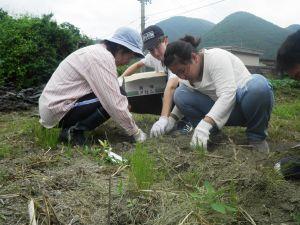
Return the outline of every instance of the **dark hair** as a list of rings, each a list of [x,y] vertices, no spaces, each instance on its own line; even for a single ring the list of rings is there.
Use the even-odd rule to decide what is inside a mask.
[[[288,36],[287,38],[282,44],[277,53],[276,67],[277,71],[282,73],[283,72],[288,70],[292,68],[297,64],[300,63],[300,30],[298,30],[298,31]]]
[[[101,43],[105,44],[108,51],[115,57],[117,52],[121,51],[121,53],[132,53],[133,51],[129,49],[122,45],[118,44],[117,43],[106,40],[103,40]]]
[[[197,46],[200,44],[201,40],[200,38],[196,38],[192,36],[188,35],[185,36],[185,37],[178,40],[167,45],[167,47],[164,56],[164,62],[163,60],[164,65],[168,67],[174,63],[177,63],[186,64],[191,62],[191,54],[193,53],[197,53]]]

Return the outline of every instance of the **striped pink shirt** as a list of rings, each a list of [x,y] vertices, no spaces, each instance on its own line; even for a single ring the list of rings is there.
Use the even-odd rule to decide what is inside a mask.
[[[136,133],[138,129],[128,109],[128,103],[127,98],[120,93],[117,77],[117,70],[114,57],[110,52],[106,50],[105,46],[101,44],[97,44],[82,48],[72,53],[64,60],[60,64],[49,80],[40,97],[39,102],[39,113],[41,118],[40,121],[44,127],[51,128],[55,126],[74,105],[77,100],[81,97],[92,92],[97,96],[104,108],[113,119],[130,135]]]

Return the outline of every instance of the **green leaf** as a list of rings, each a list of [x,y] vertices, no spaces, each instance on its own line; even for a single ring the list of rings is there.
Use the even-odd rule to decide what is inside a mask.
[[[190,193],[190,196],[195,199],[199,199],[200,197],[200,195],[196,193]]]
[[[225,205],[221,203],[212,203],[211,206],[213,210],[214,208],[214,210],[223,214],[226,214],[226,205]]]
[[[226,211],[235,212],[238,210],[234,207],[230,207],[232,206],[225,205],[226,209]]]
[[[205,181],[204,184],[205,187],[208,193],[208,194],[212,194],[215,193],[215,190],[211,184],[207,181]]]

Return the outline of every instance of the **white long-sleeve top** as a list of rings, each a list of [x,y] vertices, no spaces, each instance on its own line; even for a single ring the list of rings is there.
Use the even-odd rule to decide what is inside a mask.
[[[73,106],[77,100],[87,94],[93,92],[100,101],[103,107],[112,118],[130,135],[135,133],[139,130],[133,119],[131,114],[128,110],[128,102],[126,97],[121,94],[117,78],[117,70],[114,57],[102,44],[97,44],[85,47],[78,50],[69,55],[66,59],[62,61],[51,77],[43,91],[39,99],[39,113],[41,118],[40,121],[42,125],[48,128],[54,127]]]
[[[217,48],[207,50],[205,49],[203,50],[204,56],[204,60],[203,75],[202,80],[191,85],[189,81],[185,80],[180,80],[181,83],[187,86],[192,89],[200,92],[208,96],[216,102],[206,116],[211,117],[215,122],[220,130],[226,123],[235,105],[236,99],[236,92],[238,88],[242,87],[252,78],[250,73],[242,61],[237,57],[231,53],[225,50]],[[178,110],[176,108],[172,111],[180,117]]]
[[[140,60],[145,66],[152,68],[157,72],[165,72],[167,74],[168,78],[168,80],[174,78],[178,78],[177,76],[164,66],[163,67],[162,62],[154,57],[149,53],[144,57],[144,58]]]

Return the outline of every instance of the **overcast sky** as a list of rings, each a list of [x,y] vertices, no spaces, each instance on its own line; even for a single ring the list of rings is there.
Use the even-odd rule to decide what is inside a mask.
[[[136,0],[44,0],[0,0],[0,7],[9,12],[10,15],[27,14],[38,16],[47,13],[53,13],[55,20],[59,23],[68,22],[74,25],[80,29],[82,33],[87,35],[92,38],[102,38],[111,35],[116,28],[123,26],[129,26],[140,31],[140,2]],[[204,19],[212,22],[217,23],[232,13],[239,11],[245,11],[254,14],[279,26],[286,27],[292,24],[300,24],[300,0],[152,0],[152,3],[146,6],[146,26],[151,25],[168,18],[172,16],[184,16]]]

